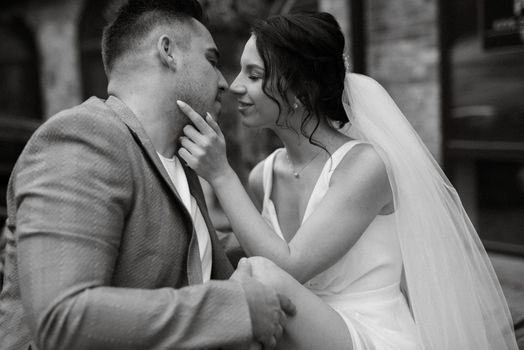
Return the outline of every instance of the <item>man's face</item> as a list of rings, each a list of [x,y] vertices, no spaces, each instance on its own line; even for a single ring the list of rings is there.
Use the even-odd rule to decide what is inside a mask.
[[[193,20],[192,27],[190,31],[192,37],[188,42],[188,47],[184,50],[180,64],[176,67],[180,74],[176,77],[178,90],[181,99],[193,107],[193,109],[203,116],[208,111],[214,116],[219,114],[221,107],[221,100],[223,92],[228,88],[227,82],[218,68],[219,53],[212,37],[208,30],[199,21]]]

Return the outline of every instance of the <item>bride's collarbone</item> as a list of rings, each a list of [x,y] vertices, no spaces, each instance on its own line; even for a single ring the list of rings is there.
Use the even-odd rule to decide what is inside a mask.
[[[278,192],[287,196],[285,197],[294,198],[300,202],[299,199],[304,197],[309,198],[309,195],[313,190],[323,169],[323,164],[320,166],[314,165],[309,168],[303,169],[298,175],[294,174],[294,170],[290,167],[288,163],[276,162],[273,171],[273,193]]]
[[[300,174],[299,178],[295,178],[288,168],[287,169],[280,164],[280,166],[275,166],[273,180],[271,198],[274,204],[277,213],[276,213],[284,231],[291,232],[296,232],[300,224],[319,176],[322,169],[310,169]]]

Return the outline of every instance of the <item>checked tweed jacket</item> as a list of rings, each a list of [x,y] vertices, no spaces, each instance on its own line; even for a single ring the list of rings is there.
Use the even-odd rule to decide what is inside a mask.
[[[202,285],[198,246],[190,215],[183,205],[141,124],[128,107],[116,97],[111,96],[106,101],[93,97],[82,104],[58,114],[43,124],[32,136],[18,160],[9,181],[5,283],[0,295],[0,349],[26,349],[31,345],[33,349],[171,349],[216,348],[250,340],[252,332],[247,302],[240,283],[226,280],[233,270],[218,241],[208,216],[201,188],[195,173],[185,168],[190,187],[206,221],[212,241],[212,281]]]

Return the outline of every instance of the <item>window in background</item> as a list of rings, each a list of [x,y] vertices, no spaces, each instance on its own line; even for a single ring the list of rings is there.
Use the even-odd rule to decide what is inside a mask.
[[[462,198],[465,206],[488,249],[524,254],[524,56],[524,29],[523,8],[521,0],[446,0],[443,9],[444,50],[448,61],[444,63],[449,83],[444,88],[450,89],[443,94],[448,97],[445,121],[445,152],[448,171]]]

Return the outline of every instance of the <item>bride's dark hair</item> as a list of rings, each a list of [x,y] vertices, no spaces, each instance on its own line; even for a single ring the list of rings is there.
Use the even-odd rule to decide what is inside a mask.
[[[252,33],[255,37],[257,50],[263,61],[265,67],[263,87],[264,93],[278,105],[280,112],[283,108],[275,96],[280,96],[290,113],[293,101],[288,101],[289,91],[297,96],[307,112],[305,117],[301,124],[301,132],[312,141],[312,135],[305,135],[307,123],[314,123],[313,133],[318,127],[321,118],[325,118],[329,121],[335,121],[339,128],[349,121],[342,105],[342,95],[344,87],[345,67],[343,58],[344,38],[339,25],[336,20],[331,14],[314,12],[303,12],[271,17],[267,19],[256,22],[252,29]]]

